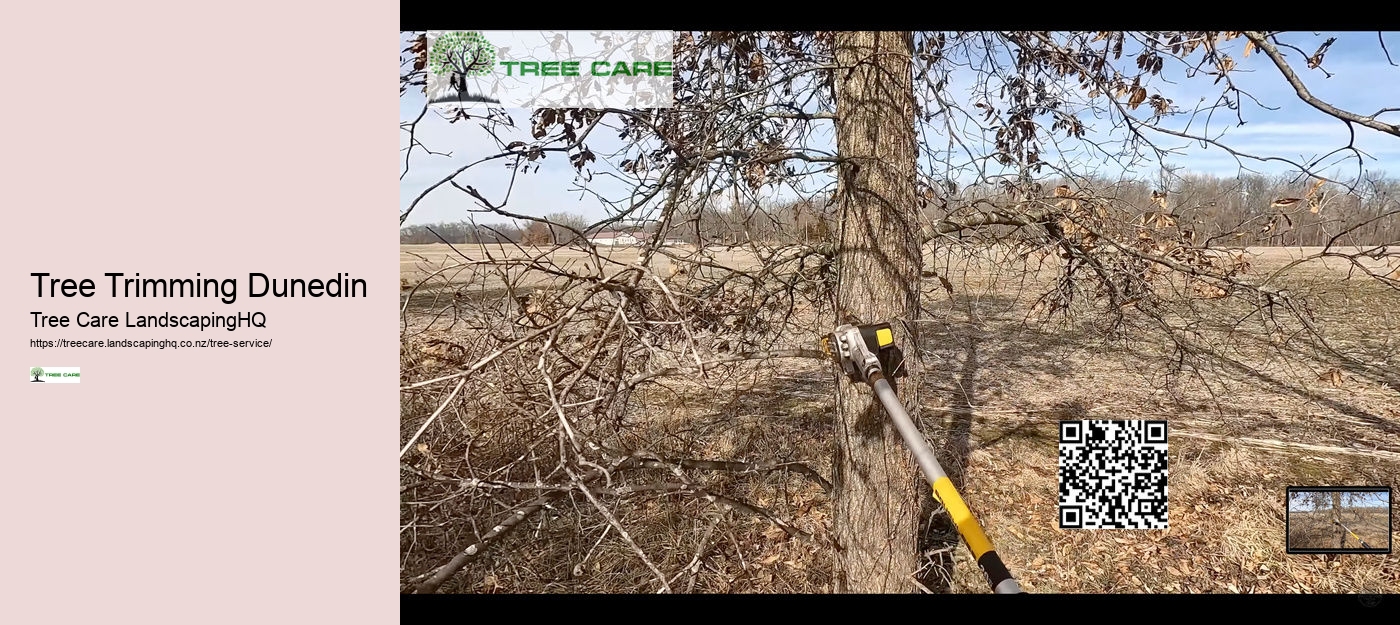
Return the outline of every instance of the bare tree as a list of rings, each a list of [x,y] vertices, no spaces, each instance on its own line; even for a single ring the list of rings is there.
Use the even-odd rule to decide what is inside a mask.
[[[893,319],[911,319],[919,308],[920,274],[923,264],[914,184],[917,150],[914,133],[914,97],[909,81],[913,40],[912,33],[839,32],[835,37],[835,63],[852,69],[835,77],[836,143],[841,158],[836,195],[842,227],[838,247],[837,303],[841,323],[870,323]],[[918,568],[915,539],[918,522],[915,467],[891,421],[882,418],[868,390],[842,379],[836,406],[836,445],[833,529],[839,548],[837,592],[908,592],[910,573]]]
[[[656,398],[696,383],[708,398],[758,363],[798,371],[823,371],[813,340],[839,321],[894,321],[910,356],[900,393],[916,407],[925,369],[926,288],[954,292],[969,288],[953,275],[951,253],[986,253],[1007,266],[1051,276],[1034,284],[1033,321],[1088,321],[1103,337],[1158,337],[1171,346],[1161,365],[1169,381],[1240,363],[1236,327],[1259,327],[1278,351],[1308,349],[1355,374],[1395,383],[1394,374],[1358,352],[1333,343],[1313,311],[1320,303],[1282,287],[1278,274],[1256,275],[1242,246],[1251,243],[1318,244],[1297,263],[1339,260],[1381,288],[1396,289],[1397,206],[1363,170],[1348,180],[1337,174],[1337,158],[1364,159],[1354,142],[1318,159],[1247,153],[1208,127],[1183,131],[1173,116],[1227,112],[1238,124],[1252,96],[1236,86],[1230,44],[1258,52],[1248,62],[1275,73],[1302,101],[1345,126],[1399,136],[1385,109],[1369,116],[1330,105],[1309,92],[1281,32],[1005,32],[945,33],[713,32],[678,34],[676,106],[669,109],[540,109],[518,127],[503,108],[446,113],[488,134],[484,150],[423,191],[401,214],[405,221],[429,193],[457,193],[470,213],[523,223],[529,249],[509,243],[454,249],[441,264],[425,268],[403,302],[404,591],[437,593],[468,569],[485,585],[487,554],[525,526],[558,540],[511,543],[518,549],[554,549],[535,564],[581,563],[556,577],[581,578],[598,549],[617,548],[632,563],[608,589],[681,592],[701,576],[698,565],[740,518],[752,518],[832,554],[831,587],[843,591],[915,591],[922,490],[907,454],[862,390],[838,380],[832,388],[834,441],[826,458],[704,458],[717,433],[669,426]],[[550,235],[585,232],[578,221],[511,205],[511,191],[546,159],[563,156],[581,175],[626,182],[621,197],[581,184],[607,213],[586,231],[643,223],[653,234],[628,257],[601,252],[584,239]],[[1248,175],[1231,181],[1189,177],[1171,162],[1183,141],[1210,145],[1245,164],[1282,164],[1295,172],[1283,181]],[[800,527],[773,493],[800,485],[831,496],[831,527]],[[1219,100],[1186,110],[1155,90],[1170,63],[1219,90]],[[666,544],[663,533],[635,531],[662,510],[696,521],[695,543]],[[466,169],[499,165],[508,190],[492,197],[456,179]],[[421,83],[423,45],[407,49],[402,92]],[[1101,174],[1091,163],[1156,168],[1143,180]],[[408,156],[432,157],[407,121]],[[692,242],[686,250],[660,245],[668,237]],[[1321,68],[1321,50],[1300,63]],[[619,147],[599,153],[603,134]]]
[[[1331,506],[1334,525],[1337,529],[1339,537],[1338,548],[1345,548],[1346,540],[1346,533],[1341,529],[1342,513],[1342,493],[1338,491],[1331,492]]]
[[[545,216],[553,243],[567,244],[580,239],[584,231],[588,229],[589,223],[583,216],[565,212],[556,212]]]

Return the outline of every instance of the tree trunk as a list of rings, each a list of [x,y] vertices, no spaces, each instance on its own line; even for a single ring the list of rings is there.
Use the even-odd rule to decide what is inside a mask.
[[[837,68],[833,77],[836,106],[836,141],[841,163],[836,200],[842,217],[835,314],[842,323],[894,322],[897,341],[913,352],[899,319],[908,319],[918,311],[921,258],[915,193],[916,143],[911,68],[912,34],[876,32],[843,32],[835,34]],[[916,539],[919,513],[919,473],[895,428],[875,401],[870,388],[841,379],[836,406],[833,533],[837,543],[836,592],[877,593],[914,592],[911,576],[918,567]]]
[[[1341,493],[1333,491],[1332,496],[1334,528],[1339,533],[1339,543],[1338,548],[1345,548],[1346,544],[1346,530],[1340,525],[1341,521]]]

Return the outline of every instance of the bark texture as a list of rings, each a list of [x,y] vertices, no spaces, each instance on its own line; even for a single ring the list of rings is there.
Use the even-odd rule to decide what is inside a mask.
[[[841,32],[835,38],[838,68],[833,79],[837,111],[836,138],[841,164],[836,198],[842,215],[836,302],[838,321],[848,323],[893,322],[898,343],[912,356],[911,337],[904,336],[900,320],[912,318],[919,309],[919,286],[922,263],[915,193],[917,152],[911,70],[912,34],[900,32]],[[918,567],[916,536],[919,514],[918,489],[922,483],[912,458],[868,387],[843,380],[839,387],[836,412],[833,531],[837,542],[836,592],[897,593],[916,591],[911,577]]]

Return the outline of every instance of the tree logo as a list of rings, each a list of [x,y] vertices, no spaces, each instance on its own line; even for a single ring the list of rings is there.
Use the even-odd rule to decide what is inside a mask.
[[[607,108],[670,107],[674,101],[674,61],[675,39],[673,31],[504,31],[430,30],[417,37],[402,54],[412,53],[413,85],[422,84],[427,103],[437,109],[455,110],[462,115],[464,109],[503,106],[526,108]]]
[[[39,383],[81,383],[79,367],[45,367],[35,366],[28,369],[30,382]]]
[[[478,31],[451,31],[438,36],[431,46],[428,57],[429,70],[437,75],[446,77],[448,86],[441,95],[432,99],[432,103],[461,102],[500,102],[484,95],[472,95],[467,82],[468,78],[489,75],[495,67],[497,59],[497,49]]]

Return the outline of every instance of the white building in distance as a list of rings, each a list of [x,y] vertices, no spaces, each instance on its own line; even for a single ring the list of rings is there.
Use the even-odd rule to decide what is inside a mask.
[[[590,242],[594,245],[599,246],[629,246],[638,244],[638,238],[631,233],[614,231],[602,231],[594,235],[590,238]]]

